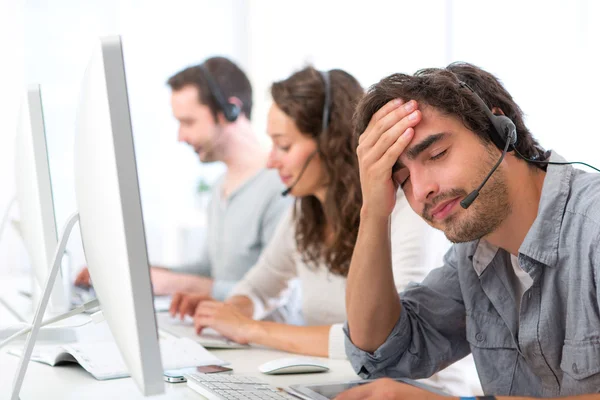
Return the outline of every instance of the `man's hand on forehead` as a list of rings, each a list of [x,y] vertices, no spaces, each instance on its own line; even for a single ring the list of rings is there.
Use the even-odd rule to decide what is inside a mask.
[[[407,138],[403,137],[405,133],[414,134],[414,128],[422,118],[421,112],[418,108],[418,104],[415,100],[410,100],[406,102],[400,99],[394,99],[386,104],[373,115],[368,126],[359,140],[359,150],[362,146],[372,151],[371,156],[382,160],[385,164],[389,164],[390,171],[406,147],[404,144],[401,149],[392,147],[399,141],[403,142]],[[394,154],[398,154],[398,156],[391,159]],[[388,153],[391,148],[392,151]]]
[[[384,213],[391,213],[395,200],[396,185],[392,179],[392,169],[414,136],[414,127],[420,122],[422,115],[415,100],[404,101],[395,99],[385,105],[373,115],[366,129],[359,139],[359,144],[357,150],[361,176],[361,184],[363,191],[363,203],[378,204],[383,205]]]

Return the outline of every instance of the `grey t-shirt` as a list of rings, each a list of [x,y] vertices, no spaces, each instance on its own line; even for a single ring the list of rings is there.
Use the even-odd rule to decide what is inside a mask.
[[[419,378],[428,376],[470,353],[474,358],[485,394],[550,397],[599,392],[600,388],[600,214],[600,174],[586,173],[568,166],[548,165],[537,216],[519,249],[518,260],[520,267],[531,277],[522,296],[519,279],[511,279],[514,272],[509,253],[482,240],[454,245],[446,255],[444,265],[430,273],[422,283],[410,286],[401,294],[402,310],[400,317],[386,341],[373,353],[364,352],[353,344],[346,324],[346,350],[353,367],[361,376],[371,378],[390,376]],[[549,161],[564,162],[554,151]]]
[[[212,295],[216,300],[224,300],[235,285],[256,262],[272,236],[284,211],[289,208],[292,198],[280,195],[285,188],[275,170],[262,169],[233,192],[226,199],[222,199],[222,186],[224,177],[219,179],[213,190],[211,200],[208,206],[207,231],[200,260],[197,264],[179,269],[182,271],[210,277],[214,279]]]

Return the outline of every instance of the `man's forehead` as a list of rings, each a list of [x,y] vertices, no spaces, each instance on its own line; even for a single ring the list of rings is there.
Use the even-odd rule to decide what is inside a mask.
[[[411,161],[424,151],[433,145],[452,136],[456,133],[460,123],[457,119],[445,115],[431,107],[419,107],[422,113],[422,120],[415,126],[413,138],[399,159],[400,168],[404,166],[407,161]]]
[[[458,132],[467,129],[458,116],[446,114],[435,108],[427,105],[423,105],[419,104],[419,109],[422,115],[421,121],[416,126],[414,129],[415,133],[411,142],[411,145],[416,142],[423,140],[428,136],[440,132]]]
[[[189,96],[198,98],[199,94],[199,89],[196,85],[192,84],[186,84],[177,90],[173,91],[173,94],[177,94],[181,96],[185,96],[185,97]]]

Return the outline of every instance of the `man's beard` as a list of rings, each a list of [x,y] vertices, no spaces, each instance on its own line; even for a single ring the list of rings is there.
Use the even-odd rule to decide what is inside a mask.
[[[196,150],[200,160],[203,163],[210,163],[215,162],[221,160],[223,151],[222,147],[224,146],[223,141],[223,133],[218,127],[211,140],[203,146],[200,150]]]
[[[214,151],[214,148],[212,148],[204,152],[203,150],[197,152],[199,158],[202,163],[209,163],[216,162],[217,158]]]
[[[482,238],[496,230],[511,212],[511,208],[508,198],[508,189],[506,184],[504,170],[500,166],[482,189],[478,198],[467,210],[460,210],[456,213],[447,217],[443,222],[434,221],[431,211],[434,207],[442,202],[458,197],[463,198],[468,194],[466,190],[456,188],[436,197],[431,204],[426,204],[421,216],[433,226],[443,231],[448,239],[454,243],[468,242]],[[478,186],[489,172],[495,160],[491,160],[490,164],[482,167],[472,186],[474,188]]]

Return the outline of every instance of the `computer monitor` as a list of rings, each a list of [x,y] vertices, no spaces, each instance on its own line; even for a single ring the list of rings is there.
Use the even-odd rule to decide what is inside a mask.
[[[100,40],[93,50],[93,55],[84,76],[77,114],[75,146],[75,186],[81,233],[86,260],[95,291],[105,318],[132,377],[144,395],[164,393],[163,372],[152,295],[152,290],[143,221],[130,115],[122,46],[120,37],[107,37]]]
[[[45,285],[52,263],[57,245],[57,232],[47,149],[41,91],[39,85],[33,85],[27,89],[21,107],[17,130],[15,146],[15,164],[16,198],[20,213],[20,220],[18,226],[31,264],[33,280],[32,294],[34,299],[38,298]],[[64,312],[69,308],[70,304],[64,285],[68,278],[64,279],[59,272],[50,299],[50,312]]]

